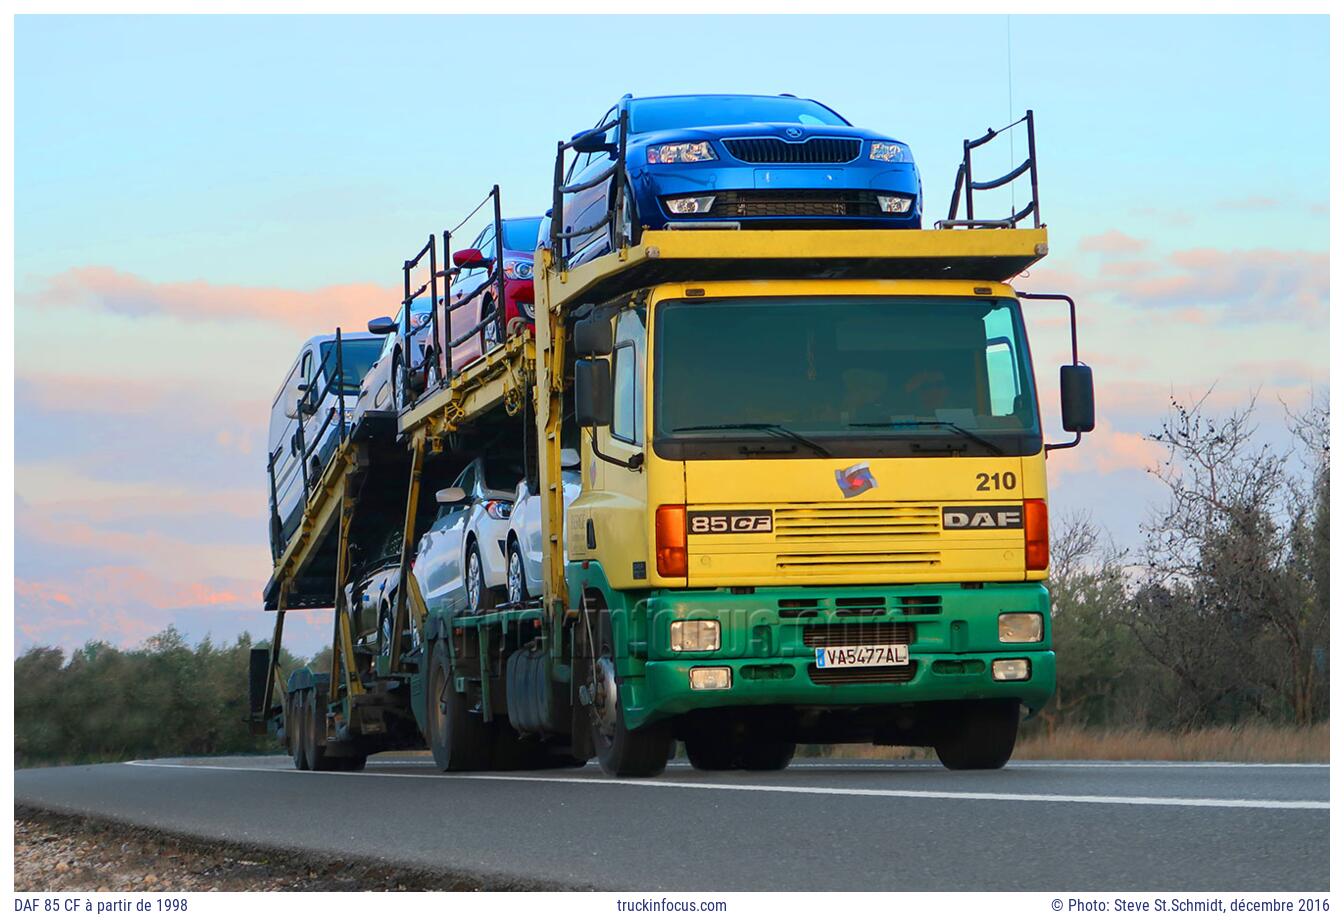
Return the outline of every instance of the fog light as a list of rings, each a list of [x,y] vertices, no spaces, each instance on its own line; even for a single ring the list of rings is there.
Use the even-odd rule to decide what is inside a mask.
[[[1036,612],[1013,612],[999,614],[999,641],[1005,643],[1017,643],[1040,642],[1043,636],[1043,616]]]
[[[992,674],[995,681],[1020,681],[1027,680],[1030,676],[1030,662],[1025,659],[1003,659],[992,662]]]
[[[732,680],[731,669],[726,667],[698,667],[690,669],[689,678],[691,688],[695,690],[722,690],[731,688]]]
[[[670,646],[672,651],[712,651],[720,649],[720,623],[715,620],[683,620],[672,622],[670,626]]]
[[[912,203],[912,199],[903,196],[876,195],[879,207],[884,213],[893,214],[903,214],[908,212]]]
[[[665,199],[665,203],[670,213],[675,214],[700,214],[707,213],[713,205],[716,196],[711,195],[707,196],[696,196]]]

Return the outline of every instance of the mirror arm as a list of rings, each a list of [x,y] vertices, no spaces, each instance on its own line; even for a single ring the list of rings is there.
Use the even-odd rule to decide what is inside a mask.
[[[1044,445],[1044,450],[1047,456],[1052,451],[1057,450],[1068,449],[1076,447],[1081,443],[1082,437],[1082,433],[1078,431],[1072,441]]]
[[[596,428],[592,426],[589,430],[591,448],[594,455],[605,462],[633,471],[638,471],[642,468],[644,461],[644,455],[642,451],[632,455],[627,461],[603,453],[598,447],[596,439]]]

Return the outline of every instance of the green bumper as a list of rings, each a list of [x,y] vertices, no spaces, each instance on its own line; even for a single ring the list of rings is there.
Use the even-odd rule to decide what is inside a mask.
[[[695,710],[727,706],[780,705],[838,707],[1016,697],[1034,712],[1047,704],[1055,689],[1055,665],[1051,642],[1048,591],[1037,582],[964,587],[960,585],[872,586],[813,589],[759,589],[748,595],[723,590],[658,592],[646,597],[631,648],[639,651],[621,668],[626,719],[631,726]],[[817,645],[888,643],[893,635],[909,635],[909,665],[901,669],[850,668],[821,672],[815,667]],[[670,622],[680,619],[714,619],[720,622],[720,648],[713,652],[673,652],[668,641]],[[1045,625],[1041,642],[1001,643],[998,636],[998,614],[1025,611],[1041,612]],[[721,690],[691,690],[690,669],[697,667],[726,667],[732,670],[731,688]],[[1027,680],[995,681],[991,663],[1005,658],[1026,659],[1031,665]]]

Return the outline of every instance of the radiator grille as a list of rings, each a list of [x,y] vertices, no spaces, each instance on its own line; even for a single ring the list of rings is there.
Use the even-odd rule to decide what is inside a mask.
[[[813,683],[819,685],[844,685],[882,683],[905,683],[913,679],[917,663],[913,661],[904,665],[882,666],[878,667],[834,668],[819,669],[813,664],[808,666],[809,676]]]
[[[775,542],[777,546],[817,542],[830,543],[839,540],[851,541],[856,540],[890,545],[890,539],[908,536],[936,536],[942,532],[938,505],[905,505],[893,503],[871,503],[863,505],[849,504],[820,504],[776,508],[774,515]]]
[[[844,569],[892,569],[925,570],[937,567],[941,561],[940,553],[936,550],[912,550],[906,551],[783,553],[776,554],[776,566],[777,570],[804,573],[824,573]]]
[[[844,163],[856,159],[859,155],[862,143],[860,139],[815,137],[800,143],[791,143],[775,138],[727,138],[723,142],[730,154],[739,160],[750,163]]]
[[[803,627],[803,644],[809,647],[904,644],[913,644],[915,632],[912,624],[901,622],[857,622],[851,623],[810,624]]]
[[[821,189],[817,190],[791,189],[777,191],[754,190],[717,192],[712,206],[706,216],[718,218],[828,218],[845,217],[876,218],[900,216],[885,214],[878,206],[875,194],[871,192]]]

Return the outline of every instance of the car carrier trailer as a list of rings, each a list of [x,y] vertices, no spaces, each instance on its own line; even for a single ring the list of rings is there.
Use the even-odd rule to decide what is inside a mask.
[[[1065,295],[1018,293],[1008,283],[1049,252],[1037,205],[1034,137],[1025,163],[998,181],[972,182],[969,155],[993,133],[967,144],[949,218],[933,230],[630,230],[621,221],[619,194],[608,215],[613,251],[576,267],[565,263],[565,237],[592,230],[554,225],[535,267],[536,332],[519,334],[416,400],[386,436],[351,434],[314,485],[307,509],[265,592],[277,621],[271,645],[253,651],[251,720],[257,731],[278,730],[301,769],[358,769],[372,751],[428,745],[443,770],[535,768],[598,761],[613,775],[659,773],[679,740],[697,768],[779,769],[800,741],[931,745],[951,768],[998,768],[1010,757],[1021,710],[1038,711],[1055,691],[1050,619],[1045,461],[1049,450],[1074,446],[1093,425],[1091,370],[1078,359],[1074,303]],[[487,443],[516,437],[543,497],[544,589],[538,601],[486,610],[430,608],[412,576],[414,547],[436,490]],[[346,597],[352,540],[394,524],[402,528],[401,574],[390,650],[375,657],[359,649]],[[1066,444],[1044,444],[1021,305],[1050,298],[1068,305],[1074,359],[1060,371]],[[282,675],[277,667],[286,609],[334,608],[331,669]],[[1031,204],[1002,222],[974,218],[972,193],[1030,175]],[[567,510],[561,487],[561,442],[578,428],[584,483]],[[564,157],[583,139],[558,146],[555,215],[560,214]],[[425,284],[437,301],[437,269]],[[911,415],[891,415],[902,399]]]

